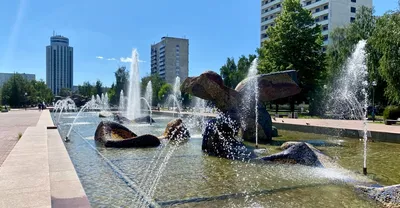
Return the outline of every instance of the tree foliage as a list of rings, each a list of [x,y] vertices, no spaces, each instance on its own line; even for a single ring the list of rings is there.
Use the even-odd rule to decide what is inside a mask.
[[[237,64],[235,63],[234,58],[228,58],[226,64],[221,67],[220,69],[220,73],[224,81],[225,85],[231,88],[235,88],[239,82],[246,78],[247,74],[251,64],[256,57],[256,55],[251,54],[247,57],[243,55],[239,58],[239,60]]]
[[[386,83],[386,86],[384,90],[384,93],[390,103],[396,104],[400,104],[400,49],[399,51],[400,45],[400,11],[387,13],[378,19],[376,23],[376,28],[374,32],[368,42],[373,49],[377,52],[369,55],[370,63],[370,67],[373,69],[377,69],[379,73],[374,75],[380,75]]]
[[[357,12],[355,21],[349,25],[345,27],[341,27],[334,29],[330,35],[330,44],[327,51],[327,56],[328,74],[329,80],[333,80],[337,77],[346,61],[353,51],[356,44],[361,40],[367,40],[371,36],[375,29],[375,25],[376,19],[373,15],[373,10],[369,8],[365,7],[361,7]]]
[[[101,81],[99,80],[97,80],[95,84],[95,94],[100,95],[103,93],[103,85]]]
[[[72,92],[71,89],[67,88],[62,88],[60,91],[60,96],[63,97],[67,97],[72,96]]]
[[[151,81],[152,83],[152,88],[153,92],[152,99],[152,103],[151,105],[155,106],[160,103],[161,100],[158,97],[158,93],[163,85],[166,83],[158,74],[154,74],[154,75],[143,77],[141,80],[141,94],[144,95],[148,82]]]
[[[173,89],[171,85],[167,83],[164,83],[161,87],[159,91],[158,92],[158,98],[160,101],[161,102],[165,102],[165,101],[170,93],[171,93]]]
[[[275,25],[268,27],[267,32],[268,38],[258,50],[259,58],[259,72],[263,73],[267,73],[292,69],[297,71],[302,91],[298,99],[303,100],[312,95],[320,84],[323,78],[325,67],[325,58],[322,49],[323,40],[322,39],[321,30],[319,25],[315,25],[315,21],[310,12],[303,8],[299,0],[285,0],[283,3],[282,13],[275,19]]]
[[[4,84],[1,90],[2,98],[2,103],[9,105],[13,107],[20,107],[24,105],[29,105],[38,104],[39,102],[43,102],[50,103],[53,99],[53,95],[51,91],[47,86],[42,80],[38,81],[33,80],[29,81],[19,74],[15,74]]]
[[[127,71],[125,66],[122,66],[118,68],[114,74],[115,76],[115,83],[113,83],[109,91],[108,92],[109,99],[111,104],[117,104],[119,103],[120,95],[121,90],[124,90],[124,94],[127,95],[127,91],[129,75],[129,72]]]
[[[81,85],[78,86],[78,93],[83,96],[87,97],[91,97],[91,96],[96,94],[95,89],[95,87],[89,82],[87,81],[85,82]]]

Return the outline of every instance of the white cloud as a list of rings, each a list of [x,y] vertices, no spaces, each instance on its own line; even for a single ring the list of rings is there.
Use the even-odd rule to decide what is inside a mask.
[[[116,61],[116,59],[114,58],[109,58],[106,60],[111,61]]]
[[[104,57],[100,56],[96,56],[97,59],[104,59]]]
[[[128,57],[124,58],[126,57],[121,57],[120,60],[120,62],[129,63],[133,62],[132,61],[132,58]],[[147,62],[143,60],[140,60],[137,62],[142,63]]]
[[[120,60],[120,62],[128,63],[132,62],[132,59],[128,57],[124,58],[125,57],[121,57]]]

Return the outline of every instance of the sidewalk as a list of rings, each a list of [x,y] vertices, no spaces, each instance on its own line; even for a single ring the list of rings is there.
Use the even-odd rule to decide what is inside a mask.
[[[30,110],[24,111],[26,110],[19,110],[15,111],[13,110],[6,113],[0,113],[0,167],[10,152],[18,141],[18,133],[23,134],[29,126],[35,126],[39,119],[41,112],[37,111]]]
[[[8,153],[2,165],[0,165],[0,207],[4,208],[43,207],[91,207],[66,149],[57,129],[47,129],[47,127],[54,125],[48,110],[40,111],[20,111],[17,113],[11,112],[10,116],[15,116],[9,119],[14,123],[10,126],[18,126],[21,122],[26,129],[22,136]],[[25,119],[32,115],[32,120]],[[2,124],[7,122],[2,119]],[[36,118],[36,122],[33,124],[34,118]],[[31,126],[27,127],[28,123]]]

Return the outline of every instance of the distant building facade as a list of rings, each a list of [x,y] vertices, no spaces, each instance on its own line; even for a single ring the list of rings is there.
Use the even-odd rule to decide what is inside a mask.
[[[46,82],[47,86],[51,89],[54,95],[59,95],[61,88],[67,88],[72,89],[73,85],[73,48],[69,46],[69,39],[60,35],[53,35],[50,39],[50,45],[46,47]]]
[[[163,37],[160,42],[153,45],[151,45],[151,74],[157,74],[164,80],[168,83],[173,85],[177,76],[179,76],[182,83],[188,76],[189,66],[189,40],[183,38]]]
[[[316,24],[321,25],[322,34],[324,39],[324,51],[329,43],[329,35],[332,30],[338,27],[346,26],[355,20],[357,10],[361,7],[364,6],[372,8],[372,0],[301,0],[303,7],[311,12]],[[261,0],[261,35],[260,39],[261,43],[268,39],[266,32],[267,28],[275,25],[275,18],[281,13],[283,0]]]
[[[14,73],[0,73],[0,87],[2,87],[14,74]],[[33,80],[35,80],[35,74],[15,73],[21,75],[24,78],[30,81]]]

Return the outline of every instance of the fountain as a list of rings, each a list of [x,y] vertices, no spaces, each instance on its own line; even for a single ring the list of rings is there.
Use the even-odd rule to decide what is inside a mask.
[[[57,120],[57,124],[59,124],[60,119],[64,110],[67,111],[73,110],[74,111],[76,110],[76,106],[74,101],[70,98],[69,97],[65,99],[64,99],[59,102],[59,106],[57,106],[56,110],[57,112],[57,109],[60,109],[60,112]]]
[[[152,122],[152,111],[151,106],[146,98],[142,97],[141,96],[141,100],[143,100],[148,108],[149,112],[149,123],[151,126]]]
[[[333,112],[340,115],[343,118],[358,119],[363,121],[363,140],[364,144],[363,159],[363,173],[367,175],[367,142],[368,138],[367,121],[368,95],[367,91],[368,83],[368,73],[366,63],[366,53],[365,49],[366,45],[366,40],[361,40],[356,46],[352,55],[348,59],[345,66],[342,71],[339,78],[335,84],[334,90],[331,96],[331,101],[329,105],[333,107]]]
[[[65,142],[68,142],[69,140],[69,136],[73,128],[76,121],[79,117],[81,113],[85,111],[87,109],[91,109],[98,108],[98,103],[94,102],[92,101],[94,100],[91,100],[89,101],[82,107],[81,108],[77,115],[75,117],[69,129],[65,139]]]
[[[123,112],[125,109],[125,99],[123,90],[120,91],[119,104],[118,111],[121,112]]]
[[[170,99],[172,99],[173,105],[173,117],[175,117],[175,107],[176,107],[179,113],[178,116],[181,116],[181,107],[180,102],[181,98],[180,83],[180,77],[177,76],[175,80],[175,81],[173,89],[173,93],[174,94],[170,95]]]
[[[255,146],[257,150],[258,148],[258,93],[259,89],[258,88],[258,79],[251,79],[256,76],[258,72],[257,68],[258,64],[257,63],[258,59],[256,57],[252,62],[247,75],[246,79],[250,80],[248,84],[244,89],[244,95],[242,99],[243,105],[242,103],[241,122],[241,127],[245,130],[247,126],[246,119],[244,118],[251,116],[252,110],[254,107],[255,119],[255,124],[254,122],[255,128]]]
[[[127,107],[127,117],[132,120],[133,119],[140,117],[141,110],[140,103],[140,95],[139,74],[139,58],[138,53],[136,49],[132,49],[132,60],[131,64],[130,75],[127,102],[128,102]]]
[[[146,89],[144,97],[148,102],[150,105],[150,106],[152,105],[153,91],[152,84],[151,80],[147,83],[146,88]]]

